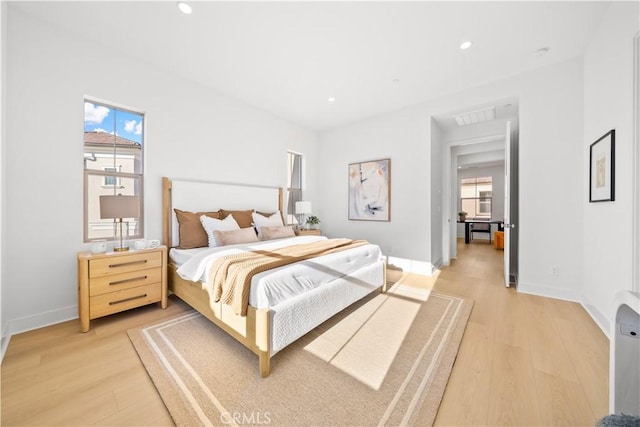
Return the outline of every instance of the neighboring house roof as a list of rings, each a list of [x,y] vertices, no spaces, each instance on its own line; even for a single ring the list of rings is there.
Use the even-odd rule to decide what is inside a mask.
[[[114,145],[114,135],[110,133],[104,132],[88,131],[84,131],[84,144],[101,145]],[[115,145],[120,146],[134,146],[139,147],[141,144],[135,141],[130,140],[123,138],[119,136],[115,136]]]

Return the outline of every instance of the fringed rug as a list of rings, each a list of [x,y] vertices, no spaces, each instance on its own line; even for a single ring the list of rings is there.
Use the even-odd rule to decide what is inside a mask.
[[[170,320],[129,331],[130,338],[176,424],[180,426],[267,424],[281,426],[316,426],[431,425],[434,420],[459,347],[472,306],[472,300],[396,284],[387,294],[375,293],[338,314],[272,357],[270,377],[262,378],[259,373],[257,356],[198,313],[191,312]]]

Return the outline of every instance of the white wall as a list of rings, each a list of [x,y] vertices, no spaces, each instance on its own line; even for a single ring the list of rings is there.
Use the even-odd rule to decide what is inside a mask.
[[[323,211],[323,229],[328,235],[367,239],[380,245],[385,254],[419,261],[423,264],[415,269],[426,272],[431,267],[425,264],[431,262],[431,182],[430,171],[431,167],[430,148],[430,116],[419,109],[407,109],[332,131],[321,136],[320,162],[323,170],[321,192],[321,203]],[[391,157],[391,222],[349,221],[347,209],[348,204],[347,171],[349,163],[375,159]]]
[[[591,42],[584,57],[584,91],[585,95],[584,118],[584,139],[581,150],[583,167],[582,172],[585,185],[581,189],[584,214],[584,225],[583,252],[584,260],[582,302],[607,333],[614,315],[612,304],[614,296],[619,290],[632,290],[632,199],[633,163],[633,39],[640,27],[640,10],[637,2],[613,2]],[[588,203],[589,161],[589,145],[611,129],[616,129],[615,154],[615,202]]]
[[[2,260],[3,249],[5,242],[3,235],[5,213],[4,215],[5,206],[3,197],[4,191],[4,169],[5,160],[4,153],[6,122],[5,94],[7,86],[6,83],[6,50],[7,7],[7,3],[3,1],[0,4],[0,260]],[[9,341],[9,336],[8,323],[5,318],[6,312],[4,308],[5,301],[3,283],[4,271],[2,267],[4,262],[0,262],[0,362],[2,359]]]
[[[4,155],[12,161],[6,163],[3,201],[6,206],[4,221],[11,226],[4,229],[3,242],[7,249],[2,254],[5,319],[11,321],[11,333],[38,327],[77,316],[76,251],[87,249],[82,240],[82,210],[83,96],[88,95],[138,108],[146,112],[145,226],[147,238],[161,238],[161,176],[194,178],[286,186],[286,151],[291,149],[306,155],[309,188],[306,197],[315,201],[316,136],[279,118],[105,48],[86,42],[8,7],[8,46],[7,137]]]
[[[431,122],[431,137],[432,145],[430,169],[431,171],[431,216],[432,220],[431,225],[431,250],[432,258],[431,262],[435,268],[439,268],[443,266],[445,259],[443,252],[444,248],[443,243],[443,228],[444,191],[443,172],[445,159],[444,150],[449,148],[444,144],[445,134],[436,121],[432,117]]]
[[[554,65],[399,111],[359,122],[321,135],[321,161],[325,174],[321,200],[329,211],[325,214],[331,233],[362,237],[380,244],[384,251],[393,250],[393,254],[429,263],[441,256],[431,253],[431,156],[431,116],[514,96],[519,99],[520,147],[520,290],[575,300],[579,299],[582,273],[582,258],[579,245],[582,241],[583,151],[583,71],[581,57],[570,61]],[[392,157],[392,222],[380,223],[347,221],[347,204],[346,171],[348,162],[377,158],[385,155]],[[559,276],[552,276],[552,266],[559,267]]]

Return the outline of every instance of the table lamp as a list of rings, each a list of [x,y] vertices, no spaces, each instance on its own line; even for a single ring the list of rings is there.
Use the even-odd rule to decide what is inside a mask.
[[[297,201],[295,204],[295,211],[296,215],[299,215],[302,219],[303,220],[299,219],[299,222],[300,226],[304,226],[304,223],[305,215],[311,213],[311,203],[308,201]]]
[[[118,221],[114,221],[114,234],[117,246],[113,250],[117,252],[130,250],[124,241],[124,236],[129,234],[128,228],[130,223],[123,221],[123,218],[139,218],[139,198],[136,196],[112,195],[100,196],[100,219],[118,219]]]

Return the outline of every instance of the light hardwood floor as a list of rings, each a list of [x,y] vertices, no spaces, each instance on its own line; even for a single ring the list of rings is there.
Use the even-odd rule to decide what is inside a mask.
[[[468,297],[474,300],[474,307],[436,421],[436,425],[591,425],[608,412],[608,340],[579,304],[515,293],[502,284],[501,253],[485,242],[476,241],[469,245],[460,244],[459,258],[433,278],[395,273],[404,283]],[[90,332],[82,334],[77,320],[13,336],[1,367],[1,422],[3,426],[22,425],[172,425],[172,421],[126,334],[127,330],[186,311],[188,307],[172,296],[166,311],[152,305],[92,321]]]

